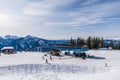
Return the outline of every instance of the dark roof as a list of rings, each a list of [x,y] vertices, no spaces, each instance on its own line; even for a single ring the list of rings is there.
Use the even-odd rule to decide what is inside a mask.
[[[81,46],[79,45],[74,45],[66,44],[68,45],[64,44],[57,44],[56,47],[60,47],[73,48],[81,48]]]
[[[58,52],[60,52],[60,50],[56,49],[51,49],[51,51]]]

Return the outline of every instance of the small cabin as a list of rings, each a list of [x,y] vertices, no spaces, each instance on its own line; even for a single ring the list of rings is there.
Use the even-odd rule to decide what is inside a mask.
[[[16,52],[13,47],[3,47],[1,50],[2,53],[7,54],[12,54],[16,53]]]

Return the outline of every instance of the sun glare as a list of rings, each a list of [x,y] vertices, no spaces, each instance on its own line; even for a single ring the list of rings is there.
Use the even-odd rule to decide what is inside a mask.
[[[10,22],[10,16],[5,14],[0,14],[0,24],[1,26],[6,25],[8,25]]]

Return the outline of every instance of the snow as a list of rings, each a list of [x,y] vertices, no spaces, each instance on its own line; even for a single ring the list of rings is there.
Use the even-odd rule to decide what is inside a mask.
[[[52,56],[53,60],[48,59],[48,64],[44,62],[46,61],[42,59],[42,58],[45,53],[37,52],[18,52],[17,54],[13,54],[7,55],[1,54],[0,59],[0,79],[3,80],[119,80],[120,78],[119,73],[120,75],[120,51],[118,50],[91,50],[86,52],[88,54],[93,55],[96,57],[94,58],[87,58],[86,60],[80,59],[82,58],[77,58],[69,56],[59,57]],[[105,62],[108,65],[106,66],[105,67]],[[50,57],[49,54],[48,57]]]
[[[7,35],[2,38],[7,39],[16,39],[20,37],[16,36]]]
[[[15,49],[12,47],[4,47],[0,50],[11,49]]]

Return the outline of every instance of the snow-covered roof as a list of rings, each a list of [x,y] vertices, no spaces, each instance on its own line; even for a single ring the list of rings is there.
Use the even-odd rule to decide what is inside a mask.
[[[0,50],[11,49],[15,49],[12,47],[4,47]]]

